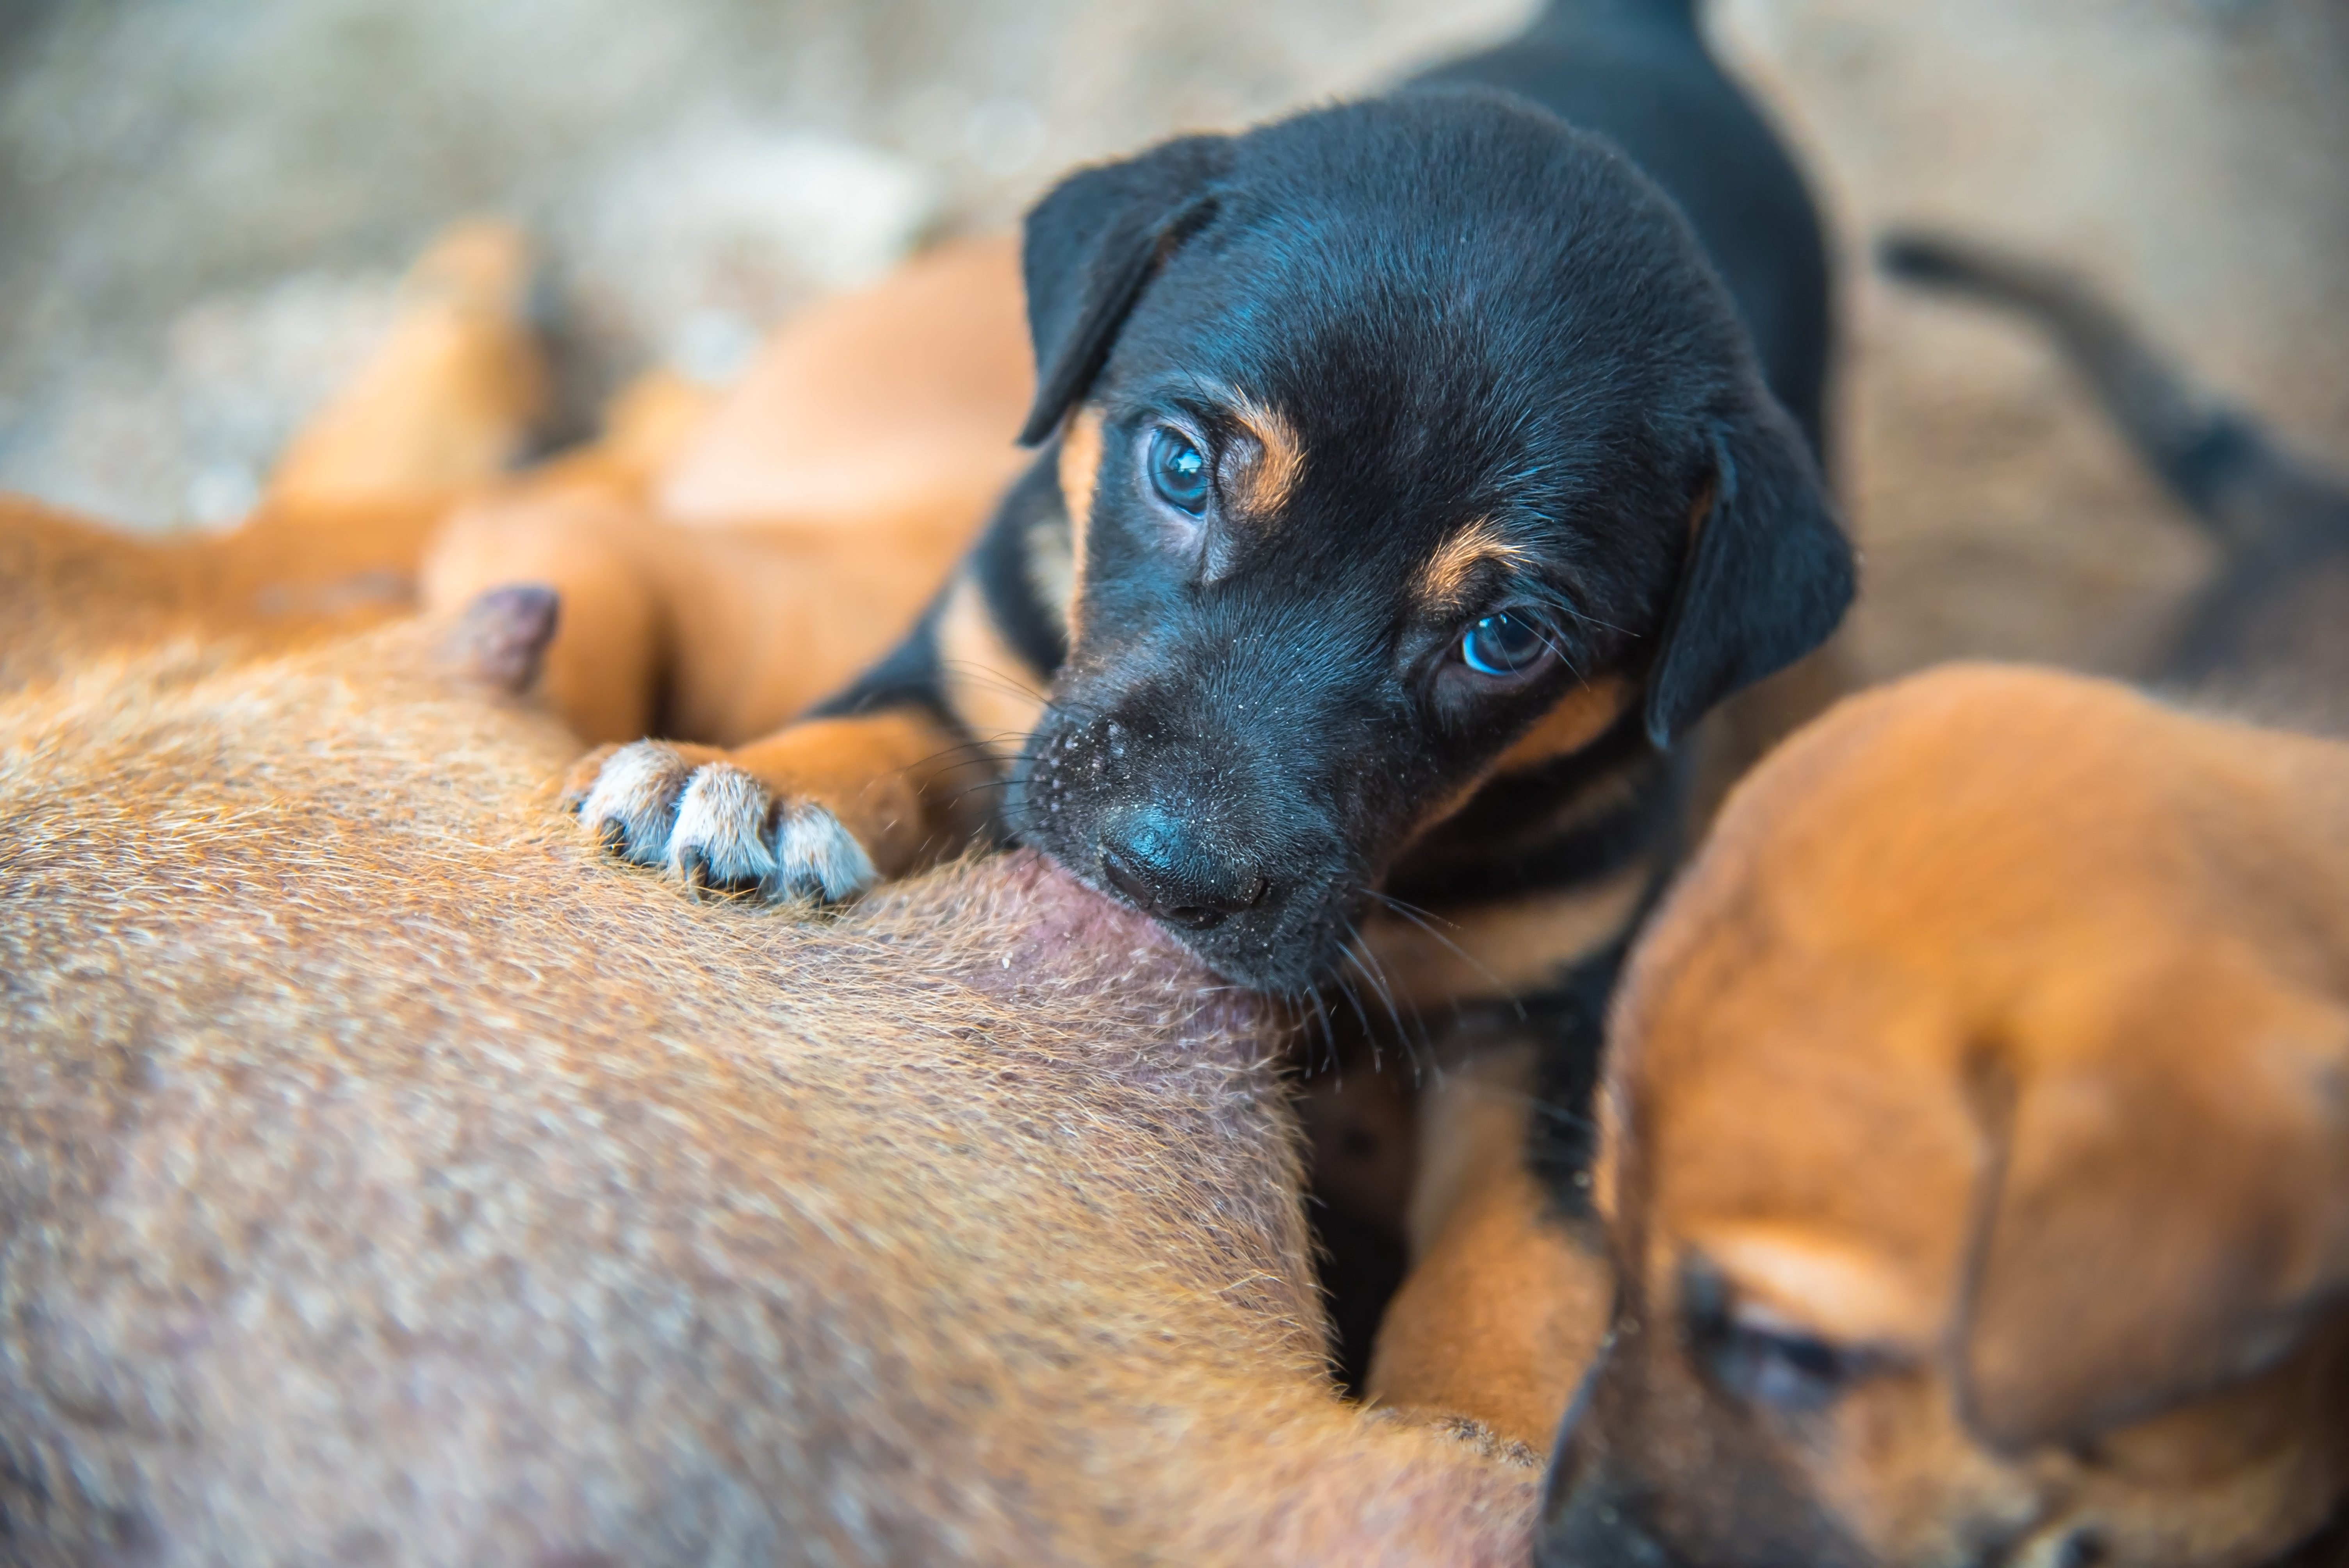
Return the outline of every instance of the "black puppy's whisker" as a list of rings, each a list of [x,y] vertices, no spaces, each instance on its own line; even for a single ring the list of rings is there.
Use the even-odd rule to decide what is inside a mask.
[[[968,797],[990,789],[1009,789],[1013,781],[1007,778],[991,778],[962,787],[947,794],[943,798],[944,803],[950,804],[957,803]]]
[[[1041,704],[1049,703],[1049,694],[990,666],[969,661],[940,660],[939,670],[958,672],[974,685],[1000,693],[1034,700]]]
[[[1510,989],[1496,974],[1464,948],[1439,931],[1431,922],[1442,917],[1364,885],[1359,891],[1386,906],[1391,912],[1404,918],[1471,967],[1497,990],[1506,991]],[[1456,996],[1451,999],[1451,1009],[1455,1022],[1464,1015],[1460,1000]],[[1525,1010],[1521,1001],[1512,997],[1511,1002],[1522,1020]]]
[[[1027,737],[1004,735],[993,740],[978,738],[961,741],[922,757],[901,770],[909,772],[919,769],[986,766],[989,769],[1035,760],[1022,752],[998,749],[1006,739],[1016,746],[1024,745]],[[958,757],[962,761],[949,761]]]
[[[1554,1122],[1582,1131],[1596,1131],[1599,1125],[1596,1119],[1588,1114],[1531,1094],[1523,1094],[1510,1097],[1534,1112]]]
[[[945,763],[946,759],[960,757],[967,760],[958,766],[982,764],[992,767],[1008,767],[1039,760],[1038,757],[1025,749],[1030,736],[1006,731],[962,741],[929,754],[911,766],[918,768]]]
[[[1630,630],[1591,614],[1561,592],[1535,583],[1527,591],[1527,596],[1547,608],[1554,609],[1581,625],[1607,630],[1627,637],[1633,634]]]
[[[1372,1044],[1374,1068],[1377,1061],[1378,1038],[1376,1030],[1357,990],[1340,971],[1331,971],[1326,976],[1328,983],[1335,986],[1355,1014],[1363,1037]]]
[[[1381,890],[1365,883],[1355,883],[1355,892],[1377,900],[1394,911],[1422,917],[1456,927],[1456,923],[1426,907],[1396,898]]]
[[[1286,1020],[1282,1037],[1303,1078],[1309,1078],[1319,1070],[1319,1057],[1315,1048],[1317,1022],[1321,1040],[1328,1041],[1327,1019],[1310,984],[1282,998],[1289,1005],[1283,1014]]]
[[[1419,1078],[1420,1059],[1413,1029],[1404,1023],[1402,1011],[1379,964],[1361,939],[1359,932],[1350,924],[1346,944],[1340,949],[1341,956],[1357,970],[1383,1005],[1393,1026],[1397,1042],[1412,1065],[1414,1083]]]

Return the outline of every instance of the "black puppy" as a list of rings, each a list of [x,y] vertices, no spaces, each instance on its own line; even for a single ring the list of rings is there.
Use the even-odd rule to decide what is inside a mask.
[[[1517,44],[1382,99],[1315,111],[1237,137],[1192,137],[1068,178],[1028,218],[1024,262],[1040,392],[1021,438],[1044,449],[962,571],[899,651],[802,726],[688,774],[624,748],[586,796],[582,816],[627,857],[783,896],[839,897],[990,830],[1016,834],[1165,921],[1222,973],[1254,986],[1301,993],[1344,961],[1364,914],[1385,898],[1441,909],[1465,961],[1394,976],[1422,1006],[1464,991],[1539,993],[1619,931],[1639,904],[1675,820],[1666,748],[1716,701],[1809,651],[1835,627],[1852,590],[1852,556],[1824,497],[1812,447],[1825,353],[1825,270],[1812,211],[1776,144],[1704,55],[1687,4],[1590,4],[1558,3]],[[913,779],[918,821],[857,835],[842,824],[877,780]],[[1006,787],[994,814],[951,766],[974,746]],[[1665,170],[1698,227],[1639,168]],[[1551,109],[1613,132],[1632,152],[1564,122]]]

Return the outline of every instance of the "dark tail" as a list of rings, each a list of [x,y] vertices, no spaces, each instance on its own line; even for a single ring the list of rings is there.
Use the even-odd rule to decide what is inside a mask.
[[[1878,242],[1878,262],[1887,273],[1917,285],[1980,299],[2021,313],[2050,335],[2094,389],[2110,418],[2141,457],[2197,516],[2214,528],[2231,532],[2240,521],[2228,504],[2237,491],[2274,472],[2282,463],[2257,423],[2199,392],[2185,371],[2163,356],[2083,281],[2064,271],[1946,237],[1918,232],[1894,232]]]

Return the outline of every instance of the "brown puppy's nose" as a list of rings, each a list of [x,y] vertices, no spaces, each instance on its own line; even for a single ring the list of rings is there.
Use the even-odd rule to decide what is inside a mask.
[[[1259,903],[1267,892],[1267,882],[1254,867],[1212,852],[1179,819],[1153,806],[1115,811],[1102,824],[1098,848],[1104,878],[1140,909],[1161,919],[1195,931],[1219,923],[1227,915]]]

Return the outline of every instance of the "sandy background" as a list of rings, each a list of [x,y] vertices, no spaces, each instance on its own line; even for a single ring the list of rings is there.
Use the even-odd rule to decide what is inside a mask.
[[[1009,222],[1059,168],[1183,129],[1222,126],[1384,81],[1423,61],[1508,32],[1526,0],[0,0],[0,483],[148,528],[208,526],[236,515],[287,429],[370,342],[398,266],[440,223],[477,210],[510,212],[543,238],[570,405],[582,420],[619,377],[656,361],[722,380],[765,326],[812,294],[867,279],[929,234]],[[2311,449],[2349,459],[2349,0],[1715,0],[1712,25],[1807,153],[1848,255],[1839,476],[1867,552],[1868,595],[1855,628],[1862,665],[1878,675],[1961,652],[2124,666],[2202,562],[2199,542],[2139,477],[2056,366],[2009,325],[1894,294],[1866,273],[1864,242],[1886,222],[1927,218],[2092,267],[2167,342]]]

